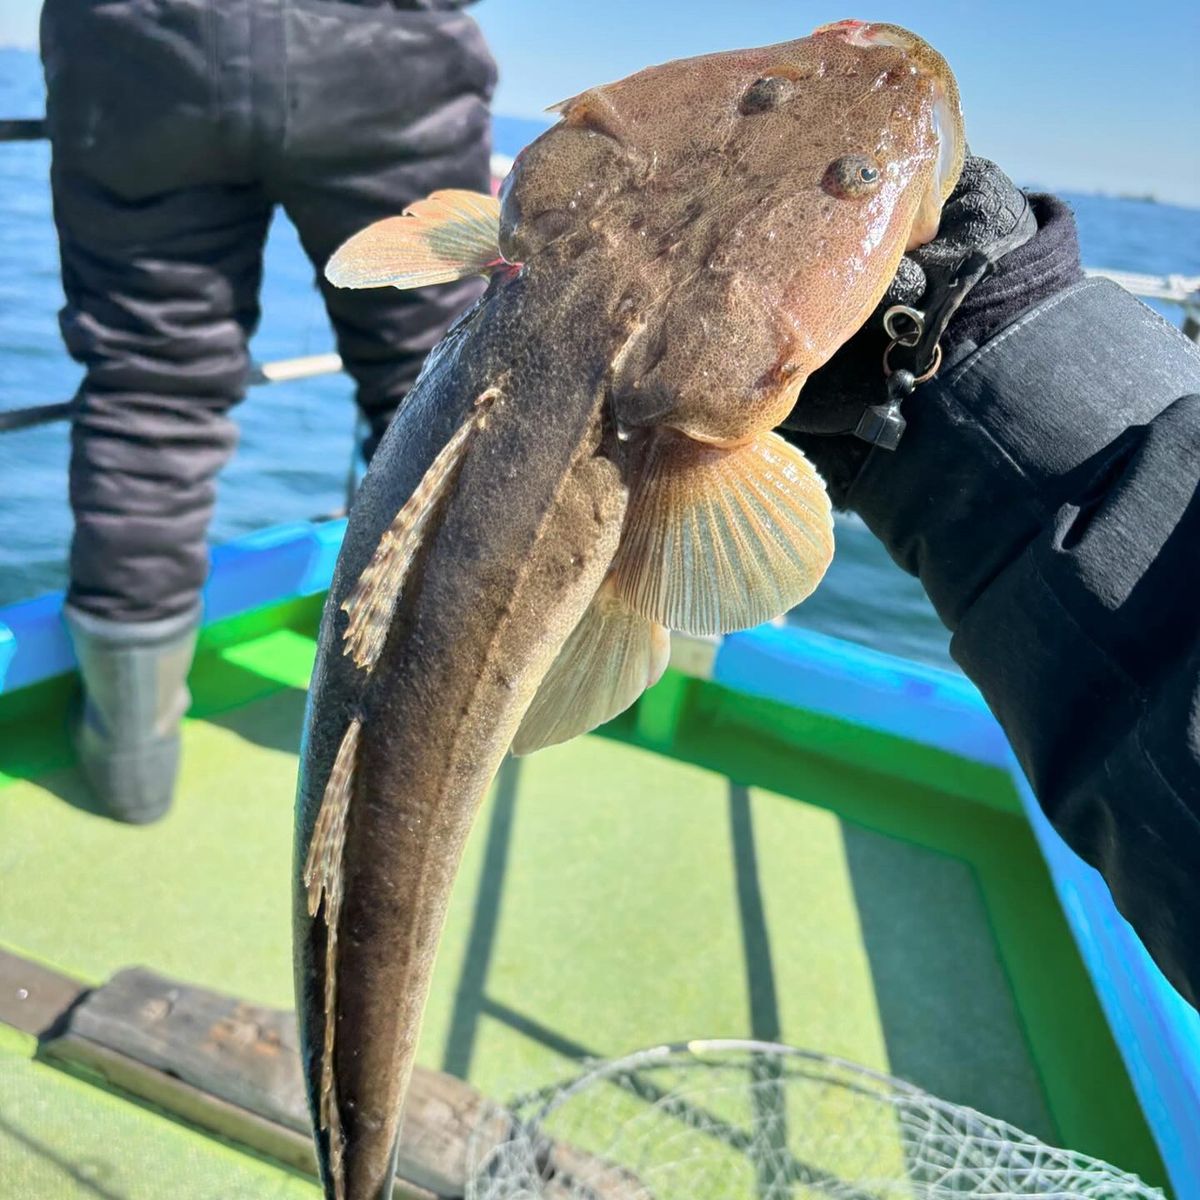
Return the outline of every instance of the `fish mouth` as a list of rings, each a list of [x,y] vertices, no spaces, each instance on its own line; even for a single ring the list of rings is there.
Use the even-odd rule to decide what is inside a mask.
[[[813,37],[835,37],[853,46],[865,48],[888,47],[899,49],[918,74],[929,81],[932,94],[931,120],[937,147],[937,157],[923,219],[919,223],[908,249],[931,239],[936,234],[937,220],[929,221],[930,211],[939,207],[949,196],[958,179],[966,153],[966,143],[957,84],[953,74],[942,55],[917,35],[897,25],[848,19],[817,27]]]
[[[871,22],[854,19],[846,19],[820,26],[813,31],[812,36],[836,36],[854,46],[869,47],[886,45],[896,47],[906,51],[921,51],[929,48],[923,40],[902,27],[887,23]]]

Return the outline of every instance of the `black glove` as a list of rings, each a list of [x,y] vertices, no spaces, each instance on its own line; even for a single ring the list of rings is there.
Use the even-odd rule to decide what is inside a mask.
[[[858,333],[806,381],[795,407],[779,431],[806,454],[824,477],[836,507],[846,507],[851,484],[874,447],[853,434],[867,408],[888,403],[883,359],[891,338],[883,327],[884,312],[898,304],[925,311],[933,321],[957,300],[946,327],[928,342],[941,341],[941,371],[960,360],[1026,309],[1078,279],[1081,273],[1073,219],[1063,204],[1049,196],[1026,196],[991,161],[968,156],[958,184],[944,208],[937,238],[904,257],[886,296]],[[906,360],[906,347],[896,346],[889,359],[893,368],[919,365]],[[963,295],[952,294],[980,270],[988,272]],[[908,404],[920,404],[919,387]]]

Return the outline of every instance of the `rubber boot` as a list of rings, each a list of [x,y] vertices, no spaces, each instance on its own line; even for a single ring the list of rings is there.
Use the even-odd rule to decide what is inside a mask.
[[[148,623],[126,623],[100,618],[67,605],[64,614],[77,655],[84,686],[83,705],[74,720],[73,734],[80,765],[93,793],[107,815],[124,822],[142,824],[159,819],[170,807],[180,754],[180,722],[191,702],[185,680],[193,657],[200,611]]]

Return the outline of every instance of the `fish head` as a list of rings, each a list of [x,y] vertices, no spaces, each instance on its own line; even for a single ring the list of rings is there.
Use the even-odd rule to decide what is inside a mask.
[[[708,444],[736,444],[785,419],[806,379],[860,327],[884,293],[904,252],[931,239],[961,168],[965,143],[956,82],[943,58],[917,36],[892,25],[843,20],[793,42],[666,63],[583,93],[557,107],[562,120],[523,153],[502,194],[501,249],[513,261],[531,262],[549,245],[600,254],[624,340],[613,361],[612,398],[617,419],[628,428],[667,426]]]

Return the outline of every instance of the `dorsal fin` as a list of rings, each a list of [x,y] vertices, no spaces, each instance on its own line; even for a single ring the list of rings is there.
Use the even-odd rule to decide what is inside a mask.
[[[319,1118],[329,1140],[329,1166],[337,1200],[343,1200],[345,1184],[342,1160],[344,1148],[334,1064],[337,992],[337,958],[338,928],[343,892],[343,860],[347,815],[353,792],[362,722],[357,716],[350,723],[339,747],[324,793],[308,849],[302,878],[307,892],[307,909],[313,919],[322,908],[326,930],[324,976],[324,1032],[322,1045]]]
[[[435,458],[416,488],[383,534],[369,562],[340,606],[350,617],[344,635],[344,654],[351,656],[358,667],[370,671],[381,653],[401,590],[414,557],[426,533],[431,519],[457,472],[472,433],[479,428],[498,392],[490,388],[478,397],[470,414]]]
[[[613,571],[618,592],[635,612],[668,628],[694,634],[716,634],[746,628],[781,615],[809,595],[825,573],[833,553],[832,509],[823,482],[803,454],[774,433],[763,433],[734,449],[709,446],[667,429],[651,436],[634,477],[634,488]]]
[[[325,277],[338,288],[366,288],[390,285],[404,289],[451,281],[482,272],[504,262],[498,245],[500,202],[490,195],[458,189],[438,190],[407,208],[404,215],[379,220],[351,237],[333,254],[325,268]]]

